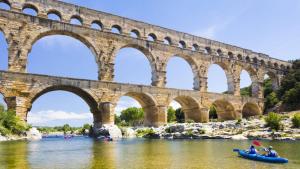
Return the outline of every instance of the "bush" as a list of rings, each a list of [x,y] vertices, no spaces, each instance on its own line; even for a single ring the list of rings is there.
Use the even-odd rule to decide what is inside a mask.
[[[296,128],[300,128],[300,113],[298,113],[294,115],[292,119],[293,127]]]
[[[280,115],[273,112],[269,112],[267,117],[265,117],[266,126],[272,128],[270,129],[279,130],[283,128],[283,125],[281,123],[282,117]]]
[[[195,121],[191,119],[187,119],[186,122],[187,123],[195,123]]]
[[[151,135],[155,134],[155,131],[151,128],[147,128],[145,129],[138,129],[136,132],[136,136],[138,137],[142,137],[146,135]]]
[[[239,118],[235,124],[237,124],[235,125],[241,124],[242,120],[240,119]]]
[[[0,113],[0,130],[1,134],[5,135],[14,134],[19,135],[23,134],[28,130],[32,127],[31,126],[27,124],[27,123],[23,121],[18,117],[17,117],[15,113],[10,111],[6,111],[2,109],[2,110]]]

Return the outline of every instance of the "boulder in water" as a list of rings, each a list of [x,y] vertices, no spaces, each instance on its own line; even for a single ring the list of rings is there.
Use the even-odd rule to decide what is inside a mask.
[[[91,136],[96,137],[104,136],[108,136],[115,139],[118,138],[122,138],[122,133],[120,129],[115,125],[103,125],[100,127],[93,127],[93,132],[92,130]]]
[[[35,141],[33,140],[38,140],[42,139],[42,134],[37,130],[38,129],[34,127],[32,128],[28,131],[26,133],[28,141],[29,140]]]

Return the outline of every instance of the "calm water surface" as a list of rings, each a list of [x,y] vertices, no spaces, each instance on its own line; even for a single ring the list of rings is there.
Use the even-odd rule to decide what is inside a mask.
[[[68,140],[61,138],[43,139],[42,141],[30,142],[23,141],[5,142],[0,142],[0,168],[35,169],[83,169],[114,168],[128,169],[132,168],[141,169],[147,168],[152,169],[172,168],[179,169],[199,168],[208,169],[232,169],[239,168],[246,169],[250,168],[259,169],[300,169],[300,142],[286,141],[282,141],[262,142],[266,145],[270,144],[278,151],[280,155],[289,158],[289,164],[270,164],[246,160],[238,157],[236,153],[232,152],[233,148],[247,148],[251,142],[247,141],[217,140],[178,140],[174,141],[166,140],[157,140],[129,139],[111,142],[105,142],[95,141],[88,138],[81,137]]]

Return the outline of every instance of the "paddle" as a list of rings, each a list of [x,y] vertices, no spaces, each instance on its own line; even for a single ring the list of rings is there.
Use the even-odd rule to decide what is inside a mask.
[[[266,149],[259,141],[255,140],[252,142],[252,143],[257,146],[260,147],[261,147],[265,150]]]

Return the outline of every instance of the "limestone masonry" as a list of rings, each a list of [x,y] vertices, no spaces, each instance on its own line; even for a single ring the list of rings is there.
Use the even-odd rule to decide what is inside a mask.
[[[291,66],[289,62],[278,60],[267,55],[227,44],[168,29],[122,17],[54,0],[0,0],[10,6],[10,10],[0,9],[0,29],[4,34],[8,43],[9,65],[8,71],[0,71],[0,93],[4,95],[8,108],[16,111],[17,115],[26,120],[32,104],[38,97],[48,92],[56,90],[65,90],[76,94],[86,101],[93,113],[95,125],[114,124],[114,109],[119,98],[126,95],[134,98],[140,103],[145,112],[145,126],[159,126],[165,124],[167,120],[167,108],[171,101],[175,100],[180,103],[187,119],[191,119],[198,123],[208,121],[209,106],[215,105],[220,119],[235,119],[243,117],[262,114],[263,106],[263,81],[266,74],[272,79],[273,87],[277,88],[280,84],[282,77]],[[27,58],[34,43],[38,40],[48,35],[66,35],[78,39],[88,47],[94,55],[98,66],[99,81],[96,81],[31,74],[26,73]],[[116,55],[119,50],[126,47],[131,47],[140,50],[149,60],[152,70],[152,85],[148,86],[116,83],[112,82],[114,78],[114,64]],[[194,90],[182,90],[165,88],[166,80],[166,68],[168,60],[175,55],[184,58],[190,65],[194,75]],[[208,69],[211,64],[217,64],[224,69],[228,83],[228,94],[207,93],[207,77]],[[246,70],[250,75],[252,82],[252,97],[240,97],[240,75],[242,70]],[[26,15],[22,11],[27,8],[37,11],[37,16]],[[48,19],[48,14],[55,14],[61,19],[57,21]],[[70,24],[71,19],[77,19],[82,25]],[[91,24],[97,24],[99,29],[92,28]],[[119,31],[113,33],[112,29]]]

